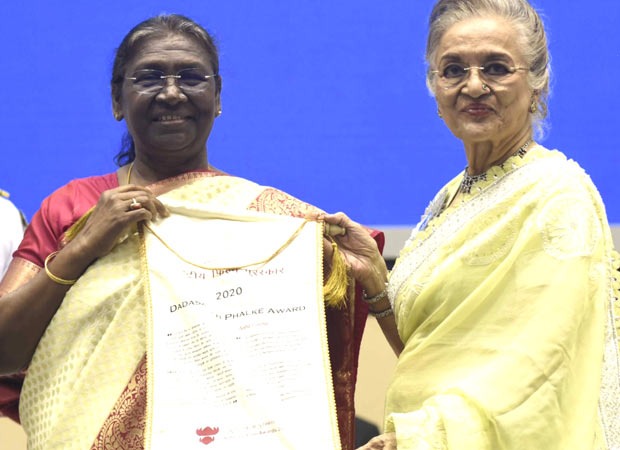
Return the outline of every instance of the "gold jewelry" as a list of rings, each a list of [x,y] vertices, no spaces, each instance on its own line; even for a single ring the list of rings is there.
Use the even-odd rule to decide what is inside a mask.
[[[137,201],[135,197],[132,198],[128,208],[127,211],[131,211],[139,209],[143,208],[142,207],[141,203]],[[127,175],[126,184],[130,184],[131,177],[132,171],[134,165],[134,161],[132,161],[129,166],[128,168]]]
[[[130,184],[130,182],[132,171],[134,165],[134,161],[132,161],[129,166],[127,174],[127,177],[126,184]]]
[[[47,275],[52,281],[58,284],[66,286],[70,286],[76,283],[77,279],[69,280],[61,278],[55,275],[49,270],[48,266],[48,262],[55,257],[58,253],[58,251],[54,251],[47,256],[44,262],[44,268]]]
[[[531,113],[535,113],[537,110],[537,105],[536,100],[532,100],[532,102],[529,109]]]
[[[136,201],[135,197],[131,199],[131,204],[130,202],[129,210],[134,210],[141,209],[142,207],[141,203]]]
[[[437,112],[438,116],[441,118],[443,117],[441,112],[438,107]]]

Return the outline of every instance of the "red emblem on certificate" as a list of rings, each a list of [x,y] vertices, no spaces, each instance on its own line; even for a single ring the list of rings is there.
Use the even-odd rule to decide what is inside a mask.
[[[211,443],[215,440],[215,436],[219,431],[219,427],[203,427],[205,428],[200,428],[196,430],[196,434],[201,437],[199,439],[201,443],[207,445]]]

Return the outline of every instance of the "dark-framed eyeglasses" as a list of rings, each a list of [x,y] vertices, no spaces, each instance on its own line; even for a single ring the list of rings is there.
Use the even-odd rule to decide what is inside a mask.
[[[462,64],[453,62],[447,64],[440,69],[429,71],[433,74],[438,76],[438,84],[446,89],[456,87],[465,81],[471,71],[478,70],[478,76],[484,80],[489,86],[500,85],[510,79],[512,75],[521,70],[529,71],[529,67],[511,66],[501,62],[491,62],[487,63],[482,66],[466,66]]]
[[[132,86],[135,91],[141,94],[158,94],[166,85],[168,79],[172,79],[182,91],[189,94],[205,92],[219,75],[217,74],[205,74],[201,69],[193,68],[187,68],[179,71],[175,74],[165,74],[163,71],[155,69],[145,69],[134,72],[132,77],[124,77],[133,82]]]

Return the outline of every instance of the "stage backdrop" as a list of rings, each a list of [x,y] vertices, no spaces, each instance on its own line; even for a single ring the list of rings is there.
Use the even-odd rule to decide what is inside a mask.
[[[99,2],[37,0],[29,2],[2,1],[0,34],[3,44],[1,123],[0,187],[11,192],[13,200],[30,218],[46,195],[72,178],[114,171],[113,159],[125,127],[113,120],[109,95],[109,80],[114,50],[129,29],[144,18],[163,12],[178,12],[196,19],[215,35],[220,47],[223,113],[216,123],[208,145],[210,163],[224,171],[283,189],[330,212],[343,211],[364,224],[407,228],[416,222],[434,192],[467,164],[460,144],[444,126],[425,87],[423,55],[431,0],[350,0],[333,2],[308,0],[218,1],[211,0],[161,1],[110,0]],[[598,186],[607,205],[610,222],[620,223],[620,158],[618,149],[620,65],[620,3],[616,0],[536,0],[536,5],[544,14],[550,38],[554,76],[549,118],[551,127],[544,145],[560,149],[583,165]]]

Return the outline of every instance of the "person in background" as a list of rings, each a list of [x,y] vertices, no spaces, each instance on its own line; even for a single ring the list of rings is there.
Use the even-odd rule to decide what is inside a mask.
[[[0,277],[2,277],[8,268],[13,253],[17,248],[22,239],[25,227],[25,219],[23,215],[9,199],[9,195],[5,190],[0,190]]]
[[[145,356],[145,316],[137,234],[128,232],[139,222],[162,219],[170,215],[158,195],[176,195],[180,201],[192,201],[230,211],[258,211],[302,218],[319,210],[281,191],[226,174],[210,165],[206,144],[213,125],[221,113],[221,79],[217,49],[210,34],[188,17],[173,14],[154,17],[135,26],[125,37],[116,52],[111,79],[111,89],[114,118],[126,121],[128,131],[123,148],[116,158],[119,168],[115,172],[71,181],[46,198],[31,223],[0,287],[0,374],[9,374],[0,385],[0,411],[16,420],[21,419],[32,449],[65,449],[68,441],[76,448],[109,449],[143,449],[148,372]],[[360,342],[367,313],[366,307],[355,294],[349,307],[325,307],[333,381],[341,441],[344,449],[354,448],[354,391]],[[33,355],[46,359],[40,344],[49,334],[72,343],[79,333],[83,348],[72,347],[47,365],[31,366]],[[82,302],[79,291],[91,306],[82,311],[89,325],[76,330],[76,336],[67,335]],[[113,261],[119,276],[95,275],[108,261]],[[106,331],[117,323],[130,332],[119,337]],[[25,388],[30,384],[30,397],[20,393],[25,368],[28,367]],[[89,288],[90,283],[105,278],[105,289]],[[48,381],[49,366],[59,367],[58,376]],[[382,234],[374,233],[379,248],[382,244]],[[84,413],[90,419],[82,427],[74,424],[84,422]],[[119,368],[130,354],[131,361]]]
[[[336,239],[340,247],[358,255],[346,260],[399,359],[386,398],[385,432],[359,449],[447,449],[470,450],[535,449],[620,449],[618,318],[618,264],[602,200],[591,179],[579,165],[559,151],[546,148],[535,139],[546,113],[551,68],[544,22],[527,0],[438,0],[430,16],[426,51],[427,83],[447,128],[462,142],[468,166],[439,190],[408,239],[390,273],[361,227],[341,212],[324,218],[347,231]]]

